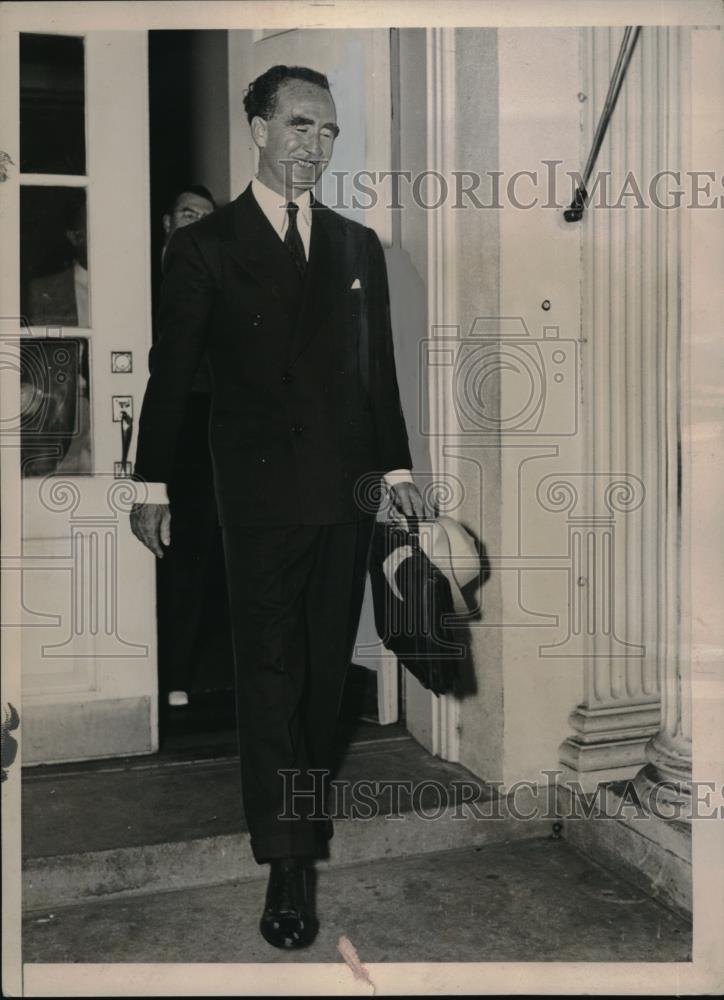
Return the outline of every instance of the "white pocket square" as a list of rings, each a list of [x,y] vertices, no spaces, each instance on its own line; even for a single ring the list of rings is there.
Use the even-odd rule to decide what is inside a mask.
[[[351,289],[359,289],[361,288],[361,284],[359,278],[355,278],[351,286]]]

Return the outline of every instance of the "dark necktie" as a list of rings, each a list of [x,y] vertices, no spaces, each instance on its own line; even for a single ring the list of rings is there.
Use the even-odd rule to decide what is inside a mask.
[[[297,215],[300,207],[294,202],[288,202],[287,209],[288,224],[284,239],[284,243],[288,250],[301,276],[303,277],[306,269],[307,261],[301,236],[297,227]]]

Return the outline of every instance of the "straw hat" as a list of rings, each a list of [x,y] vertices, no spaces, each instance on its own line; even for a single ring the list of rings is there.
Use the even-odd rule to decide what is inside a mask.
[[[440,570],[449,583],[454,607],[456,613],[465,613],[469,610],[462,594],[462,588],[480,575],[480,557],[474,539],[464,527],[448,516],[442,515],[432,520],[418,521],[418,534],[420,547],[432,564]],[[388,584],[393,593],[399,600],[404,600],[396,584],[396,573],[404,561],[413,554],[414,550],[411,544],[405,544],[395,548],[383,562],[383,571]]]

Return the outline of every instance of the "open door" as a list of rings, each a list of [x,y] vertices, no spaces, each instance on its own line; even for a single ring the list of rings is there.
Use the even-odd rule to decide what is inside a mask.
[[[134,456],[134,427],[147,375],[147,355],[151,340],[150,310],[146,32],[114,32],[72,35],[5,31],[0,72],[4,102],[16,108],[15,133],[4,138],[13,165],[0,189],[0,237],[5,248],[4,267],[16,271],[7,278],[2,337],[15,343],[21,387],[19,411],[10,430],[20,450],[22,549],[11,562],[22,575],[22,620],[8,624],[22,626],[23,756],[24,764],[145,753],[156,749],[156,669],[154,557],[132,537],[127,514],[134,495],[128,479]]]

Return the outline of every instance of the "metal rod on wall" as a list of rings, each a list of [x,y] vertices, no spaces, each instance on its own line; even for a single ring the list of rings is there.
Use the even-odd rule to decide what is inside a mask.
[[[566,222],[576,222],[582,219],[588,199],[588,184],[618,98],[641,28],[640,26],[626,26],[622,41],[602,112],[594,136],[581,181],[577,188],[571,206],[563,212]]]

